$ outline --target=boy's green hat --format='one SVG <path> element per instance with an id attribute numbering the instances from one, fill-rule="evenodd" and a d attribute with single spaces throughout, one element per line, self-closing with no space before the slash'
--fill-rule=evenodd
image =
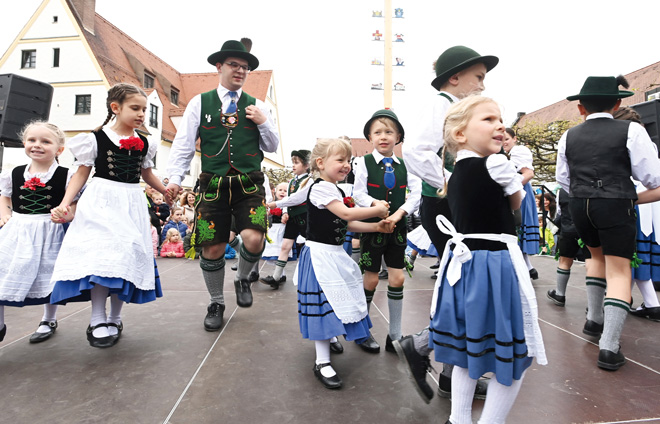
<path id="1" fill-rule="evenodd" d="M 291 153 L 291 157 L 296 157 L 300 158 L 302 162 L 306 164 L 308 163 L 310 158 L 311 152 L 308 150 L 300 149 L 302 150 L 293 150 Z"/>
<path id="2" fill-rule="evenodd" d="M 226 41 L 222 46 L 221 50 L 210 55 L 207 60 L 210 64 L 215 66 L 218 63 L 222 63 L 229 57 L 235 57 L 244 59 L 248 62 L 248 66 L 254 71 L 259 65 L 259 60 L 253 55 L 249 53 L 250 49 L 246 47 L 245 43 L 251 47 L 251 41 L 248 39 L 242 39 L 241 41 L 233 40 Z"/>
<path id="3" fill-rule="evenodd" d="M 400 139 L 397 144 L 403 142 L 404 138 L 404 131 L 403 127 L 399 121 L 397 115 L 391 110 L 387 109 L 383 109 L 374 113 L 371 118 L 367 122 L 364 128 L 363 133 L 366 139 L 369 140 L 369 136 L 371 124 L 376 118 L 383 117 L 389 118 L 395 122 L 398 128 L 400 135 Z"/>
<path id="4" fill-rule="evenodd" d="M 579 94 L 566 97 L 568 101 L 578 100 L 586 98 L 594 98 L 598 99 L 611 98 L 625 98 L 634 95 L 634 92 L 618 89 L 620 82 L 613 76 L 604 77 L 590 76 L 586 80 Z"/>
<path id="5" fill-rule="evenodd" d="M 494 68 L 498 64 L 499 60 L 496 56 L 481 56 L 476 51 L 464 46 L 454 46 L 444 51 L 438 58 L 435 64 L 436 77 L 431 84 L 436 90 L 440 90 L 442 85 L 453 75 L 477 63 L 482 63 L 487 67 L 487 72 Z"/>

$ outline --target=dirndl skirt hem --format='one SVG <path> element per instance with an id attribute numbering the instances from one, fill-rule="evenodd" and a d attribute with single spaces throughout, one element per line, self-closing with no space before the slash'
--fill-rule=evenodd
<path id="1" fill-rule="evenodd" d="M 493 372 L 499 383 L 510 386 L 514 379 L 519 380 L 523 373 L 531 364 L 533 358 L 529 356 L 525 337 L 521 296 L 515 271 L 508 251 L 482 251 L 472 251 L 472 259 L 463 264 L 461 277 L 455 285 L 451 286 L 443 275 L 443 282 L 439 289 L 436 310 L 430 324 L 429 347 L 435 350 L 435 361 L 456 365 L 468 369 L 471 378 L 477 379 L 487 372 Z"/>
<path id="2" fill-rule="evenodd" d="M 352 323 L 343 323 L 335 314 L 333 309 L 318 282 L 311 260 L 310 247 L 306 246 L 301 253 L 297 269 L 298 293 L 298 313 L 300 330 L 303 338 L 313 340 L 326 340 L 338 336 L 343 335 L 347 341 L 360 340 L 369 336 L 372 324 L 368 315 L 359 321 Z M 342 251 L 348 261 L 353 261 Z"/>
<path id="3" fill-rule="evenodd" d="M 120 278 L 106 277 L 92 275 L 76 280 L 57 281 L 50 297 L 50 303 L 55 304 L 63 305 L 69 302 L 83 302 L 91 300 L 90 294 L 90 290 L 97 284 L 110 288 L 109 294 L 117 294 L 119 299 L 127 303 L 132 303 L 141 304 L 153 301 L 163 296 L 158 270 L 155 259 L 154 260 L 155 284 L 155 290 L 142 290 L 138 288 L 132 283 L 126 280 Z"/>

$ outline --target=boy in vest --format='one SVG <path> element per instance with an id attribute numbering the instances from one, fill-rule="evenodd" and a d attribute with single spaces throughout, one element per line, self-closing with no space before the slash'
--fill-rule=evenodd
<path id="1" fill-rule="evenodd" d="M 450 219 L 449 207 L 445 198 L 440 198 L 437 193 L 442 190 L 453 168 L 454 159 L 446 155 L 443 159 L 444 133 L 444 124 L 446 113 L 450 105 L 471 94 L 479 94 L 485 89 L 484 82 L 487 73 L 498 64 L 499 60 L 496 56 L 481 56 L 476 51 L 464 46 L 454 46 L 443 52 L 438 58 L 434 65 L 436 77 L 431 84 L 439 92 L 430 108 L 426 109 L 421 131 L 404 146 L 403 153 L 410 173 L 422 179 L 422 196 L 420 207 L 422 224 L 441 257 L 449 236 L 442 233 L 437 227 L 436 216 L 441 214 Z M 426 371 L 430 364 L 428 356 L 433 350 L 429 345 L 428 327 L 417 334 L 405 337 L 394 345 L 400 358 L 407 366 L 407 370 L 418 392 L 427 403 L 433 398 L 433 391 L 426 381 Z M 453 366 L 445 365 L 440 375 L 438 392 L 440 396 L 451 397 L 451 374 Z M 475 399 L 485 399 L 486 387 L 484 381 L 480 379 L 475 392 Z"/>
<path id="2" fill-rule="evenodd" d="M 632 96 L 634 92 L 617 89 L 619 85 L 628 86 L 624 77 L 588 77 L 579 94 L 567 97 L 568 100 L 579 100 L 578 109 L 585 118 L 585 122 L 567 131 L 561 138 L 558 145 L 556 179 L 569 194 L 569 208 L 578 233 L 591 252 L 591 263 L 587 270 L 587 289 L 588 305 L 587 320 L 583 330 L 585 334 L 599 338 L 598 368 L 615 371 L 626 362 L 620 347 L 620 336 L 630 307 L 631 293 L 631 271 L 630 262 L 636 249 L 636 220 L 634 206 L 637 195 L 631 176 L 642 183 L 648 189 L 660 188 L 660 163 L 656 147 L 642 126 L 631 121 L 614 120 L 612 114 L 620 105 L 622 98 Z"/>
<path id="3" fill-rule="evenodd" d="M 381 259 L 384 258 L 388 273 L 388 288 L 387 292 L 389 316 L 389 330 L 385 346 L 386 351 L 394 353 L 392 341 L 401 339 L 401 324 L 405 259 L 405 251 L 407 244 L 407 216 L 417 210 L 421 193 L 421 182 L 416 176 L 408 175 L 404 161 L 394 155 L 394 147 L 404 140 L 404 130 L 395 113 L 390 110 L 385 109 L 375 112 L 364 128 L 364 136 L 374 145 L 374 151 L 360 159 L 356 165 L 353 197 L 357 205 L 363 207 L 370 207 L 381 201 L 387 201 L 391 214 L 387 219 L 396 224 L 392 234 L 375 233 L 363 233 L 360 238 L 360 265 L 364 273 L 363 280 L 368 309 L 369 309 L 378 283 L 381 269 Z M 369 353 L 379 353 L 380 347 L 372 335 L 358 346 Z M 410 188 L 410 195 L 406 201 L 406 190 Z"/>
<path id="4" fill-rule="evenodd" d="M 292 248 L 294 243 L 298 236 L 306 237 L 307 227 L 307 194 L 312 182 L 309 177 L 309 160 L 311 152 L 308 150 L 294 150 L 291 154 L 293 172 L 295 176 L 289 181 L 288 188 L 288 195 L 283 199 L 269 203 L 268 207 L 275 208 L 287 207 L 287 213 L 283 214 L 282 219 L 282 223 L 286 224 L 279 256 L 275 264 L 276 267 L 273 276 L 268 276 L 260 280 L 265 284 L 269 284 L 273 289 L 278 289 L 280 285 L 286 281 L 286 276 L 282 275 L 287 262 L 289 253 Z"/>
<path id="5" fill-rule="evenodd" d="M 189 168 L 195 153 L 195 141 L 200 138 L 202 171 L 199 177 L 200 199 L 196 208 L 191 240 L 193 246 L 201 249 L 200 266 L 211 300 L 204 323 L 206 331 L 218 331 L 222 326 L 225 307 L 224 290 L 225 262 L 225 246 L 228 241 L 233 217 L 242 242 L 239 252 L 241 258 L 234 282 L 238 307 L 249 307 L 253 303 L 248 277 L 250 271 L 262 255 L 267 224 L 267 209 L 264 201 L 263 174 L 260 167 L 264 152 L 275 152 L 280 141 L 268 108 L 264 103 L 241 90 L 250 71 L 258 68 L 259 60 L 249 52 L 251 40 L 244 39 L 240 41 L 230 40 L 224 43 L 221 50 L 208 56 L 208 62 L 217 68 L 220 79 L 218 88 L 193 97 L 188 104 L 178 128 L 170 153 L 168 168 L 170 182 L 167 188 L 171 197 L 176 198 L 184 174 Z"/>

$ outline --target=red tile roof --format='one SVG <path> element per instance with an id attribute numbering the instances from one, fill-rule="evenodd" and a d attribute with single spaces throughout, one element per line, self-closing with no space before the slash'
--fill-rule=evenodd
<path id="1" fill-rule="evenodd" d="M 644 93 L 660 85 L 660 61 L 653 64 L 628 74 L 625 76 L 631 86 L 628 90 L 636 92 L 633 96 L 622 99 L 622 106 L 628 106 L 647 101 Z M 567 100 L 563 100 L 538 110 L 524 115 L 519 121 L 517 126 L 521 127 L 528 123 L 534 122 L 539 123 L 550 123 L 559 120 L 567 120 L 569 121 L 579 119 L 579 114 L 576 101 L 570 102 Z M 565 94 L 568 96 L 576 93 L 571 92 Z"/>
<path id="2" fill-rule="evenodd" d="M 111 85 L 121 82 L 131 83 L 143 87 L 143 78 L 145 71 L 154 76 L 154 87 L 163 105 L 164 111 L 164 116 L 162 128 L 162 139 L 173 140 L 176 132 L 176 128 L 170 118 L 182 115 L 186 105 L 194 95 L 216 88 L 219 82 L 216 72 L 197 74 L 183 74 L 178 71 L 98 14 L 95 14 L 94 33 L 83 30 L 85 37 L 105 76 Z M 267 95 L 272 74 L 270 70 L 250 72 L 243 88 L 245 92 L 263 101 Z M 178 105 L 170 103 L 170 95 L 172 87 L 179 92 Z M 81 19 L 75 12 L 76 19 Z"/>

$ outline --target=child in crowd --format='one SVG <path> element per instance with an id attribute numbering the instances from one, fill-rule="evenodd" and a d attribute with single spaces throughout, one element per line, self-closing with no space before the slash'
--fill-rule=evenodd
<path id="1" fill-rule="evenodd" d="M 269 214 L 272 221 L 268 230 L 268 235 L 272 243 L 267 243 L 262 255 L 262 259 L 269 262 L 273 262 L 278 261 L 285 230 L 286 223 L 289 216 L 286 212 L 286 208 L 269 208 Z M 275 201 L 284 199 L 287 195 L 288 187 L 288 183 L 282 182 L 275 187 Z M 287 259 L 291 259 L 293 255 L 291 250 L 289 250 Z M 283 269 L 281 278 L 285 280 L 286 277 Z M 275 282 L 273 288 L 278 289 L 279 284 Z"/>
<path id="2" fill-rule="evenodd" d="M 155 193 L 152 197 L 152 207 L 156 216 L 160 219 L 161 226 L 166 223 L 170 215 L 170 209 L 168 205 L 164 203 L 164 196 L 160 193 Z M 163 231 L 167 231 L 164 228 Z"/>
<path id="3" fill-rule="evenodd" d="M 536 300 L 528 271 L 518 245 L 512 211 L 520 207 L 525 192 L 521 183 L 522 177 L 506 157 L 499 154 L 505 131 L 499 107 L 492 99 L 473 95 L 452 106 L 447 113 L 444 136 L 447 148 L 456 153 L 457 161 L 446 191 L 453 223 L 442 216 L 438 216 L 438 223 L 443 232 L 453 237 L 444 250 L 431 308 L 431 339 L 428 346 L 434 348 L 436 361 L 453 364 L 451 415 L 448 422 L 454 424 L 470 423 L 474 391 L 479 377 L 488 372 L 494 373 L 479 423 L 504 422 L 518 394 L 525 371 L 535 356 L 539 364 L 547 363 L 540 329 L 538 325 Z M 396 349 L 414 349 L 411 343 L 395 342 Z"/>
<path id="4" fill-rule="evenodd" d="M 165 240 L 161 247 L 160 254 L 161 257 L 173 257 L 180 258 L 184 256 L 185 254 L 183 247 L 183 242 L 181 236 L 179 232 L 176 228 L 171 228 L 167 230 Z"/>
<path id="5" fill-rule="evenodd" d="M 444 188 L 447 178 L 453 170 L 454 158 L 443 149 L 444 143 L 443 131 L 446 112 L 452 104 L 471 94 L 478 94 L 485 90 L 484 82 L 487 75 L 500 61 L 496 56 L 483 56 L 465 46 L 453 46 L 444 51 L 434 63 L 435 79 L 430 83 L 439 93 L 433 97 L 432 106 L 421 109 L 426 116 L 421 119 L 422 125 L 416 128 L 416 132 L 403 147 L 403 153 L 409 172 L 422 179 L 422 193 L 420 208 L 422 225 L 441 256 L 449 238 L 439 230 L 436 223 L 436 216 L 440 214 L 451 219 L 448 203 L 445 197 L 440 195 Z M 415 388 L 425 402 L 429 403 L 435 393 L 426 382 L 426 365 L 430 363 L 426 358 L 430 353 L 428 346 L 429 333 L 427 327 L 414 336 L 416 340 L 415 344 L 419 349 L 415 362 Z M 448 398 L 451 396 L 451 365 L 445 364 L 439 378 L 438 395 Z M 480 381 L 475 392 L 475 399 L 485 399 L 487 385 Z"/>
<path id="6" fill-rule="evenodd" d="M 309 176 L 309 161 L 310 151 L 306 150 L 295 150 L 291 152 L 292 168 L 295 177 L 290 180 L 288 187 L 288 196 L 281 200 L 277 200 L 268 204 L 270 209 L 287 207 L 287 211 L 286 216 L 283 216 L 282 220 L 286 225 L 284 232 L 279 256 L 275 263 L 276 267 L 272 276 L 268 276 L 260 280 L 265 284 L 267 284 L 276 289 L 286 281 L 286 277 L 282 277 L 290 252 L 296 239 L 301 235 L 306 238 L 307 226 L 307 204 L 306 200 L 307 196 L 307 192 L 311 183 Z"/>
<path id="7" fill-rule="evenodd" d="M 515 131 L 511 128 L 506 128 L 503 144 L 504 151 L 508 154 L 518 173 L 522 175 L 522 183 L 526 193 L 520 209 L 520 214 L 521 218 L 518 230 L 519 244 L 526 262 L 531 278 L 535 280 L 538 279 L 538 272 L 533 267 L 529 259 L 529 255 L 537 255 L 539 252 L 539 236 L 538 213 L 533 189 L 531 185 L 531 181 L 534 176 L 533 163 L 533 157 L 531 151 L 526 146 L 518 145 Z"/>
<path id="8" fill-rule="evenodd" d="M 178 207 L 174 207 L 172 210 L 171 218 L 164 226 L 162 232 L 161 242 L 164 242 L 166 237 L 167 232 L 171 229 L 176 229 L 180 233 L 181 241 L 187 234 L 188 230 L 188 226 L 182 222 L 183 214 L 182 208 Z"/>
<path id="9" fill-rule="evenodd" d="M 311 155 L 312 170 L 318 172 L 320 176 L 310 187 L 308 193 L 308 226 L 307 240 L 294 275 L 294 284 L 298 284 L 298 304 L 300 329 L 303 337 L 315 341 L 316 351 L 316 363 L 313 369 L 315 375 L 327 389 L 339 389 L 342 385 L 342 381 L 330 364 L 330 344 L 333 337 L 343 335 L 349 341 L 355 340 L 364 341 L 370 337 L 371 322 L 369 318 L 362 282 L 362 276 L 358 265 L 347 255 L 342 246 L 347 230 L 366 232 L 378 231 L 392 232 L 394 223 L 384 220 L 376 223 L 348 222 L 375 217 L 387 217 L 389 208 L 386 201 L 377 201 L 375 206 L 364 208 L 351 208 L 352 202 L 335 184 L 344 179 L 350 170 L 351 146 L 346 141 L 338 139 L 319 139 Z"/>
<path id="10" fill-rule="evenodd" d="M 50 210 L 62 200 L 73 172 L 58 165 L 57 158 L 64 150 L 65 134 L 56 125 L 39 121 L 28 124 L 21 133 L 25 153 L 31 160 L 29 165 L 19 166 L 0 175 L 0 240 L 0 342 L 4 339 L 7 329 L 4 319 L 4 306 L 19 306 L 44 304 L 44 314 L 36 332 L 29 339 L 30 343 L 44 342 L 53 335 L 58 325 L 56 318 L 57 305 L 50 305 L 50 297 L 53 287 L 51 281 L 52 269 L 60 249 L 65 232 L 62 223 L 73 220 L 73 209 L 61 222 L 51 222 Z M 78 192 L 71 201 L 77 201 Z"/>
<path id="11" fill-rule="evenodd" d="M 544 227 L 543 219 L 543 215 L 538 215 L 538 221 L 540 240 L 539 240 L 541 248 L 539 253 L 543 255 L 551 255 L 554 250 L 554 236 L 550 228 L 547 226 Z M 533 280 L 534 276 L 529 275 Z"/>
<path id="12" fill-rule="evenodd" d="M 162 229 L 162 224 L 160 219 L 156 212 L 154 207 L 154 203 L 152 199 L 155 194 L 160 194 L 155 190 L 150 185 L 146 184 L 144 188 L 144 191 L 147 202 L 147 206 L 151 224 L 156 228 L 157 232 L 158 240 L 160 240 L 161 233 Z"/>
<path id="13" fill-rule="evenodd" d="M 568 130 L 561 138 L 558 145 L 556 175 L 557 182 L 570 194 L 569 207 L 578 232 L 590 251 L 592 259 L 587 271 L 587 294 L 588 306 L 587 319 L 583 332 L 596 337 L 600 335 L 597 367 L 614 371 L 624 365 L 626 361 L 620 346 L 620 336 L 630 308 L 631 292 L 631 261 L 635 251 L 636 223 L 634 203 L 638 196 L 631 176 L 648 189 L 660 188 L 660 163 L 656 147 L 642 126 L 634 122 L 613 119 L 612 113 L 620 107 L 621 99 L 634 95 L 632 91 L 618 90 L 619 85 L 628 86 L 627 81 L 621 77 L 588 77 L 579 94 L 567 97 L 568 100 L 579 100 L 578 109 L 585 118 L 585 122 Z"/>
<path id="14" fill-rule="evenodd" d="M 123 326 L 121 311 L 124 302 L 143 304 L 163 295 L 152 255 L 151 231 L 148 222 L 148 212 L 139 177 L 163 195 L 166 189 L 152 171 L 158 143 L 149 143 L 147 139 L 135 131 L 144 122 L 147 103 L 147 95 L 135 85 L 120 83 L 109 89 L 106 103 L 108 115 L 104 123 L 90 134 L 81 134 L 70 140 L 69 147 L 76 159 L 78 167 L 61 202 L 53 211 L 53 219 L 62 219 L 68 216 L 71 203 L 95 167 L 94 178 L 81 196 L 75 220 L 69 228 L 54 268 L 52 280 L 56 282 L 51 297 L 51 303 L 91 300 L 91 318 L 85 334 L 91 347 L 107 348 L 115 345 L 120 338 Z M 110 314 L 106 316 L 106 300 L 110 295 Z M 113 117 L 115 121 L 111 127 L 104 127 Z"/>
<path id="15" fill-rule="evenodd" d="M 355 170 L 354 196 L 357 206 L 368 207 L 376 205 L 380 201 L 388 202 L 390 210 L 389 221 L 396 225 L 392 234 L 370 233 L 362 234 L 360 241 L 360 267 L 364 271 L 363 282 L 368 311 L 378 284 L 382 257 L 387 265 L 388 277 L 387 293 L 389 316 L 389 329 L 385 345 L 386 351 L 395 353 L 392 342 L 401 338 L 401 327 L 406 241 L 407 243 L 407 215 L 418 209 L 421 192 L 421 180 L 413 175 L 408 174 L 404 160 L 394 155 L 394 147 L 404 140 L 404 129 L 395 113 L 390 110 L 383 109 L 375 112 L 365 125 L 363 134 L 374 145 L 374 152 L 366 155 L 358 162 Z M 369 339 L 358 345 L 364 350 L 370 353 L 378 353 L 381 347 L 371 335 Z M 409 187 L 410 193 L 406 201 L 406 192 Z M 377 218 L 366 222 L 377 222 Z"/>

